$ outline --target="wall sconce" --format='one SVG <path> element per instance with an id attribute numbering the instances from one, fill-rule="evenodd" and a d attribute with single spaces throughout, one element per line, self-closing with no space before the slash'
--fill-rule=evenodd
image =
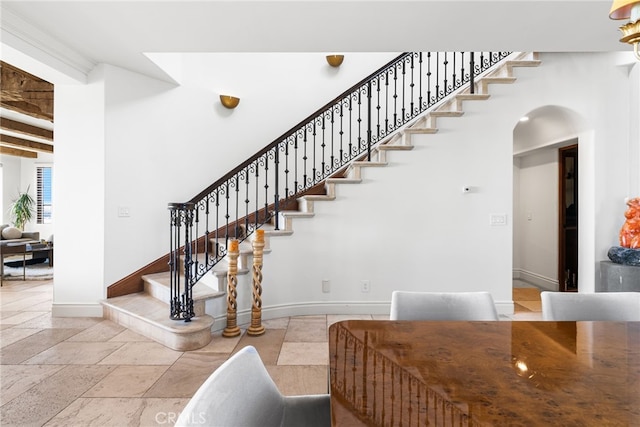
<path id="1" fill-rule="evenodd" d="M 223 106 L 229 109 L 233 109 L 236 108 L 239 103 L 240 99 L 239 98 L 228 95 L 220 95 L 220 101 Z"/>
<path id="2" fill-rule="evenodd" d="M 623 37 L 619 40 L 624 43 L 628 43 L 634 46 L 634 53 L 637 59 L 640 60 L 639 43 L 640 45 L 640 0 L 614 0 L 612 6 L 609 16 L 612 19 L 616 20 L 629 19 L 629 22 L 621 26 L 619 30 L 623 33 Z"/>
<path id="3" fill-rule="evenodd" d="M 328 55 L 327 54 L 326 59 L 329 65 L 333 67 L 339 67 L 342 63 L 344 59 L 344 55 Z"/>

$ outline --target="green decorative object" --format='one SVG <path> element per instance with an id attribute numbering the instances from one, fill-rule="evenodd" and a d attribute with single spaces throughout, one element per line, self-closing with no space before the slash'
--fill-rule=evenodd
<path id="1" fill-rule="evenodd" d="M 21 230 L 24 230 L 24 225 L 32 219 L 34 212 L 35 201 L 29 194 L 29 186 L 26 191 L 21 194 L 20 191 L 18 196 L 12 203 L 9 210 L 9 213 L 14 225 Z"/>

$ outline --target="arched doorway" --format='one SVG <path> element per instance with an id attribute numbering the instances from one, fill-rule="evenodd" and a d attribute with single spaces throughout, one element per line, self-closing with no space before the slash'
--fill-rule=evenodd
<path id="1" fill-rule="evenodd" d="M 578 171 L 579 148 L 582 143 L 580 130 L 584 128 L 582 118 L 572 110 L 560 106 L 548 105 L 528 112 L 515 127 L 513 132 L 514 154 L 513 258 L 514 276 L 545 290 L 561 291 L 578 289 L 579 232 L 578 227 L 579 219 L 572 214 L 580 210 L 579 187 L 579 177 L 589 170 L 589 165 Z M 576 220 L 570 224 L 566 223 L 568 219 Z M 567 193 L 569 183 L 572 194 Z"/>

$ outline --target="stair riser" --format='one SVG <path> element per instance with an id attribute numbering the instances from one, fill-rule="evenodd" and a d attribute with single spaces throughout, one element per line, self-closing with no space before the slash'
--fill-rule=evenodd
<path id="1" fill-rule="evenodd" d="M 144 292 L 157 299 L 167 304 L 170 304 L 170 289 L 166 286 L 161 285 L 154 282 L 145 280 L 144 283 Z M 205 314 L 205 305 L 204 301 L 198 300 L 194 300 L 194 311 L 196 316 L 201 316 Z"/>

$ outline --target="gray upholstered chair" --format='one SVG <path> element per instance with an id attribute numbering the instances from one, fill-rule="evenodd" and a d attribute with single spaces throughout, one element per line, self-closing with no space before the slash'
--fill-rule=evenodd
<path id="1" fill-rule="evenodd" d="M 620 292 L 586 293 L 556 292 L 542 291 L 541 298 L 543 320 L 556 321 L 640 321 L 640 292 Z"/>
<path id="2" fill-rule="evenodd" d="M 175 425 L 176 427 L 187 426 L 227 427 L 232 426 L 252 427 L 289 426 L 330 426 L 330 399 L 328 394 L 296 396 L 283 396 L 269 375 L 256 349 L 252 346 L 246 346 L 226 361 L 201 385 L 180 415 Z"/>
<path id="3" fill-rule="evenodd" d="M 493 299 L 489 292 L 427 292 L 393 291 L 391 301 L 390 320 L 471 320 L 486 321 L 499 320 Z"/>

